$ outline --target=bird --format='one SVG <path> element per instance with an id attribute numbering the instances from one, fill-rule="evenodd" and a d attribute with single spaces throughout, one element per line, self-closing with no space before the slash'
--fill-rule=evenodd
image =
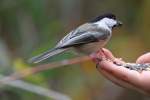
<path id="1" fill-rule="evenodd" d="M 76 28 L 71 31 L 58 42 L 54 48 L 50 49 L 43 53 L 29 59 L 29 62 L 32 63 L 38 63 L 42 61 L 52 57 L 56 55 L 64 52 L 73 48 L 77 53 L 82 54 L 89 55 L 93 53 L 98 51 L 105 46 L 110 39 L 112 35 L 112 31 L 115 27 L 119 27 L 122 26 L 122 22 L 118 20 L 116 16 L 114 14 L 110 13 L 107 13 L 100 15 L 89 21 L 83 24 Z"/>

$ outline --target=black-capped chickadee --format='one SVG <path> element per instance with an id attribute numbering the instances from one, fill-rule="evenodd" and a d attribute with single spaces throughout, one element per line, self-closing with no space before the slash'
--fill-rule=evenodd
<path id="1" fill-rule="evenodd" d="M 79 52 L 79 53 L 88 54 L 88 55 L 101 49 L 109 40 L 112 34 L 112 29 L 115 27 L 121 26 L 122 24 L 121 22 L 117 20 L 115 15 L 113 14 L 104 14 L 100 16 L 99 16 L 92 20 L 80 26 L 73 30 L 63 38 L 58 43 L 53 49 L 49 50 L 48 51 L 41 54 L 30 59 L 29 62 L 32 63 L 37 63 L 42 61 L 53 56 L 63 52 L 72 48 Z"/>

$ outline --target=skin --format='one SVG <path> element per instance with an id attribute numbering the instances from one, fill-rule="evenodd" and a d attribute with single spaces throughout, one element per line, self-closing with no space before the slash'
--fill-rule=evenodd
<path id="1" fill-rule="evenodd" d="M 98 67 L 97 68 L 100 73 L 108 79 L 112 81 L 113 82 L 118 85 L 126 88 L 133 89 L 140 92 L 145 94 L 150 95 L 150 71 L 145 71 L 139 72 L 132 70 L 130 70 L 121 66 L 119 66 L 115 64 L 111 61 L 107 60 L 97 61 L 95 59 L 95 61 L 98 65 Z M 104 49 L 103 47 L 103 51 L 107 57 L 107 58 L 112 60 L 116 62 L 117 63 L 126 63 L 120 59 L 114 57 L 112 53 L 107 49 Z M 150 63 L 150 53 L 146 53 L 139 57 L 136 61 L 136 63 Z M 98 54 L 98 52 L 95 58 L 98 58 L 101 54 L 102 53 Z"/>

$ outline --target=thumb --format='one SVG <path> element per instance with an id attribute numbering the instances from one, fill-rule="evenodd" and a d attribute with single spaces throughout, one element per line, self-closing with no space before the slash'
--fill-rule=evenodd
<path id="1" fill-rule="evenodd" d="M 137 63 L 150 63 L 150 52 L 149 52 L 145 54 L 144 54 L 137 59 L 136 62 Z"/>

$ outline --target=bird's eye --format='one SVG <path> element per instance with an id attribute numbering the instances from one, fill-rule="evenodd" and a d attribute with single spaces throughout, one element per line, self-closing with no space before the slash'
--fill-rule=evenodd
<path id="1" fill-rule="evenodd" d="M 117 25 L 116 24 L 112 27 L 116 27 Z"/>

